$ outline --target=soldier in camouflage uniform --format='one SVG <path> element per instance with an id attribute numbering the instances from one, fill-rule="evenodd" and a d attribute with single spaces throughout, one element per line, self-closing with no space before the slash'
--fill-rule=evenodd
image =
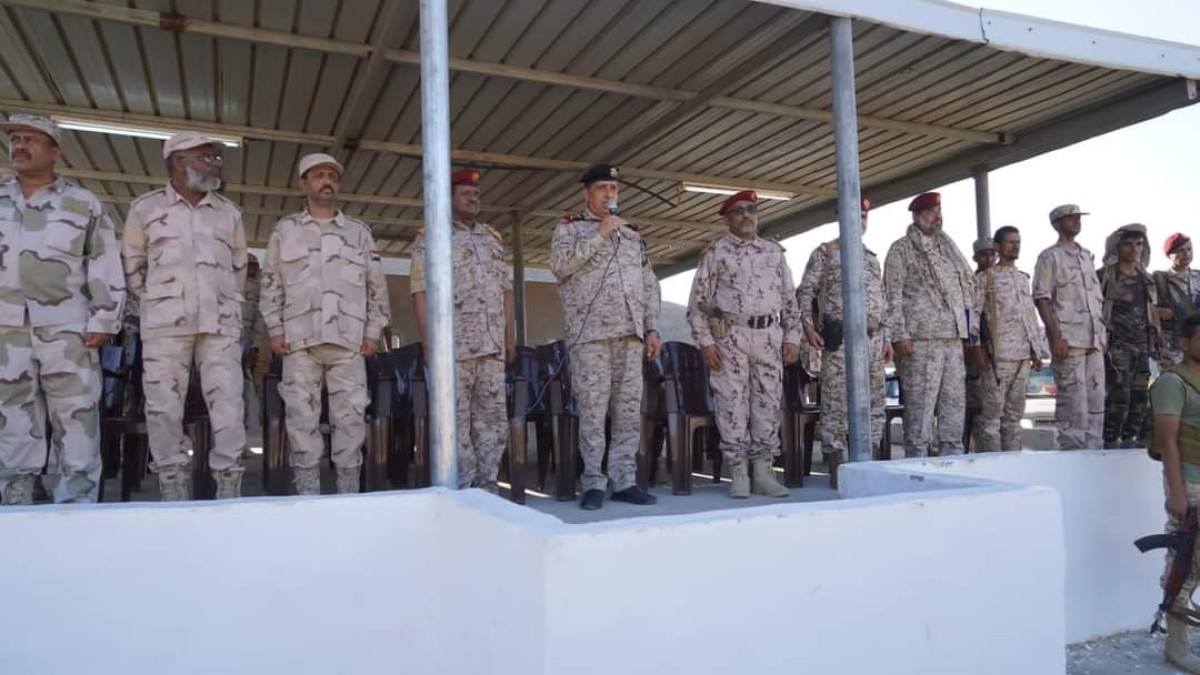
<path id="1" fill-rule="evenodd" d="M 514 362 L 516 354 L 512 288 L 500 233 L 490 226 L 477 220 L 480 208 L 479 171 L 467 168 L 452 175 L 452 234 L 454 283 L 456 380 L 457 458 L 459 487 L 479 487 L 495 494 L 499 465 L 508 440 L 505 364 Z M 424 275 L 425 238 L 421 232 L 413 246 L 410 282 L 419 333 L 426 336 L 427 302 Z"/>
<path id="2" fill-rule="evenodd" d="M 730 231 L 710 244 L 702 255 L 693 282 L 686 315 L 693 337 L 710 372 L 709 378 L 715 398 L 715 416 L 722 450 L 730 464 L 732 480 L 729 493 L 732 498 L 748 498 L 751 492 L 750 466 L 753 472 L 753 493 L 773 497 L 785 497 L 791 493 L 774 478 L 773 459 L 781 452 L 779 434 L 783 365 L 795 363 L 799 355 L 800 327 L 791 272 L 780 243 L 758 237 L 757 193 L 747 190 L 730 196 L 719 209 Z"/>
<path id="3" fill-rule="evenodd" d="M 566 324 L 571 378 L 578 409 L 580 449 L 584 465 L 581 509 L 601 509 L 607 485 L 611 479 L 614 499 L 636 504 L 654 504 L 657 498 L 636 487 L 636 453 L 640 438 L 643 359 L 655 359 L 662 345 L 656 328 L 660 305 L 660 288 L 649 262 L 645 245 L 636 227 L 617 216 L 619 188 L 617 167 L 605 164 L 591 166 L 582 177 L 585 211 L 564 217 L 557 226 L 552 239 L 551 268 L 558 281 Z M 601 469 L 605 448 L 605 414 L 611 415 L 611 438 L 607 478 Z"/>
<path id="4" fill-rule="evenodd" d="M 324 447 L 320 429 L 322 379 L 328 392 L 329 420 L 332 430 L 331 449 L 338 494 L 358 492 L 366 427 L 365 413 L 368 402 L 365 357 L 373 356 L 390 312 L 382 302 L 383 278 L 374 254 L 375 245 L 368 225 L 339 211 L 336 201 L 343 167 L 331 156 L 319 153 L 302 157 L 297 171 L 307 200 L 307 210 L 280 219 L 269 240 L 262 279 L 261 308 L 273 352 L 283 356 L 283 371 L 279 392 L 284 402 L 291 463 L 297 495 L 320 495 L 319 463 Z"/>
<path id="5" fill-rule="evenodd" d="M 1092 253 L 1074 241 L 1081 230 L 1082 213 L 1077 205 L 1065 204 L 1052 209 L 1049 219 L 1059 234 L 1059 242 L 1039 254 L 1032 283 L 1032 294 L 1050 342 L 1056 389 L 1056 408 L 1057 442 L 1060 449 L 1100 448 L 1103 441 L 1105 382 L 1103 354 L 1107 341 L 1107 330 L 1103 318 L 1103 299 Z"/>
<path id="6" fill-rule="evenodd" d="M 801 322 L 807 342 L 812 348 L 823 350 L 820 373 L 820 408 L 821 449 L 830 474 L 830 485 L 837 488 L 837 467 L 846 461 L 848 442 L 848 417 L 846 403 L 846 366 L 844 346 L 840 332 L 843 321 L 840 252 L 840 239 L 835 239 L 817 247 L 811 255 L 796 293 Z M 892 347 L 886 336 L 887 302 L 883 285 L 881 267 L 877 256 L 864 246 L 863 259 L 865 274 L 864 286 L 869 354 L 872 358 L 869 368 L 871 437 L 872 448 L 878 448 L 881 442 L 885 421 L 884 364 L 892 358 Z M 861 202 L 862 226 L 866 232 L 870 201 L 864 196 Z M 813 311 L 814 299 L 817 309 Z"/>
<path id="7" fill-rule="evenodd" d="M 242 306 L 242 331 L 240 343 L 243 357 L 245 416 L 245 423 L 247 430 L 260 427 L 259 410 L 261 381 L 255 375 L 260 354 L 260 348 L 266 336 L 265 328 L 259 307 L 260 303 L 259 263 L 255 255 L 249 254 Z"/>
<path id="8" fill-rule="evenodd" d="M 1154 272 L 1153 277 L 1159 305 L 1158 311 L 1166 355 L 1160 362 L 1160 369 L 1182 362 L 1177 326 L 1200 306 L 1200 271 L 1189 268 L 1193 258 L 1193 246 L 1190 238 L 1182 233 L 1175 233 L 1168 237 L 1164 245 L 1164 254 L 1172 261 L 1170 270 Z"/>
<path id="9" fill-rule="evenodd" d="M 926 456 L 930 449 L 936 415 L 939 455 L 961 454 L 964 450 L 965 378 L 962 344 L 977 332 L 977 327 L 967 324 L 970 313 L 977 316 L 975 282 L 971 268 L 951 239 L 943 231 L 939 193 L 925 193 L 916 197 L 909 205 L 913 220 L 905 235 L 891 246 L 885 262 L 884 277 L 889 309 L 889 337 L 892 341 L 904 395 L 904 431 L 906 456 Z"/>
<path id="10" fill-rule="evenodd" d="M 223 161 L 220 144 L 198 132 L 180 132 L 164 142 L 163 153 L 170 174 L 168 185 L 143 195 L 131 204 L 123 236 L 123 253 L 128 291 L 138 298 L 143 349 L 143 376 L 148 439 L 163 501 L 187 500 L 190 481 L 190 441 L 183 435 L 183 415 L 193 359 L 198 367 L 214 439 L 209 461 L 217 486 L 218 499 L 240 497 L 243 468 L 241 461 L 245 446 L 242 357 L 239 341 L 242 327 L 242 303 L 247 251 L 240 209 L 219 193 Z"/>
<path id="11" fill-rule="evenodd" d="M 981 378 L 979 415 L 976 419 L 976 443 L 978 451 L 1021 450 L 1020 421 L 1024 415 L 1027 384 L 1031 368 L 1041 370 L 1040 331 L 1030 290 L 1030 277 L 1015 267 L 1020 251 L 1020 233 L 1015 227 L 1007 226 L 998 229 L 992 238 L 999 257 L 999 264 L 980 273 L 979 280 L 983 320 L 988 333 L 986 344 L 991 352 L 976 347 Z"/>
<path id="12" fill-rule="evenodd" d="M 966 408 L 965 431 L 973 439 L 975 450 L 980 450 L 982 429 L 980 419 L 984 399 L 994 396 L 996 382 L 979 346 L 969 343 L 964 345 L 964 363 L 966 375 Z M 984 274 L 996 263 L 996 251 L 991 238 L 980 238 L 973 243 L 973 258 L 976 264 L 975 278 L 978 289 Z"/>
<path id="13" fill-rule="evenodd" d="M 1150 255 L 1146 240 L 1145 226 L 1132 224 L 1120 228 L 1109 237 L 1106 248 L 1106 265 L 1098 272 L 1104 299 L 1103 316 L 1109 331 L 1109 342 L 1105 357 L 1106 392 L 1103 437 L 1105 448 L 1141 447 L 1144 438 L 1148 400 L 1150 360 L 1159 356 L 1161 346 L 1155 287 L 1152 278 L 1146 270 Z"/>
<path id="14" fill-rule="evenodd" d="M 102 382 L 98 351 L 119 329 L 125 286 L 113 227 L 96 196 L 54 173 L 54 164 L 60 156 L 58 128 L 48 118 L 14 113 L 1 127 L 8 135 L 9 160 L 16 176 L 0 182 L 0 331 L 0 497 L 3 504 L 31 504 L 36 478 L 47 462 L 47 416 L 50 424 L 51 442 L 60 461 L 61 478 L 53 489 L 54 502 L 94 502 L 97 498 L 101 471 L 99 405 Z"/>

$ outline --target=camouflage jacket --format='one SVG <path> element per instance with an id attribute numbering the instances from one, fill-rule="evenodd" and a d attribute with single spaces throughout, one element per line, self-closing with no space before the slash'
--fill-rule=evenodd
<path id="1" fill-rule="evenodd" d="M 120 256 L 112 223 L 93 194 L 58 175 L 52 183 L 39 189 L 26 200 L 15 177 L 0 182 L 0 325 L 13 326 L 25 325 L 67 327 L 76 331 L 114 334 L 120 331 L 125 287 Z"/>
<path id="2" fill-rule="evenodd" d="M 242 327 L 241 342 L 253 349 L 261 346 L 266 336 L 265 326 L 260 309 L 261 287 L 260 278 L 249 278 L 245 280 L 242 308 L 242 316 L 243 320 Z"/>
<path id="3" fill-rule="evenodd" d="M 978 296 L 972 269 L 951 239 L 943 231 L 932 237 L 923 236 L 914 225 L 910 225 L 906 233 L 890 247 L 885 263 L 884 280 L 888 299 L 889 337 L 892 341 L 931 339 L 967 339 L 976 327 L 974 323 L 968 328 L 968 314 L 978 317 Z"/>
<path id="4" fill-rule="evenodd" d="M 468 226 L 455 222 L 452 227 L 455 353 L 456 360 L 461 361 L 489 355 L 505 353 L 506 335 L 505 294 L 512 290 L 501 235 L 489 225 L 478 223 Z M 410 289 L 413 294 L 425 292 L 424 265 L 425 239 L 423 230 L 417 237 L 413 247 L 410 276 Z"/>
<path id="5" fill-rule="evenodd" d="M 812 253 L 806 266 L 799 286 L 796 291 L 798 308 L 803 326 L 819 332 L 820 328 L 813 306 L 815 300 L 820 315 L 843 320 L 842 279 L 839 240 L 833 240 L 817 247 Z M 876 255 L 864 247 L 863 263 L 866 274 L 864 281 L 867 331 L 872 336 L 885 328 L 887 313 L 887 301 L 883 286 L 881 266 Z"/>
<path id="6" fill-rule="evenodd" d="M 551 269 L 557 279 L 566 323 L 568 345 L 633 335 L 643 339 L 647 331 L 656 330 L 661 301 L 659 285 L 651 267 L 644 242 L 636 229 L 627 223 L 611 239 L 599 235 L 600 219 L 589 211 L 564 217 L 557 226 L 552 237 Z"/>
<path id="7" fill-rule="evenodd" d="M 1030 289 L 1030 276 L 1016 268 L 998 265 L 976 274 L 979 279 L 982 298 L 982 312 L 986 318 L 993 352 L 992 358 L 997 361 L 1018 361 L 1030 359 L 1040 354 L 1040 339 L 1041 333 Z"/>
<path id="8" fill-rule="evenodd" d="M 126 280 L 130 293 L 138 297 L 141 332 L 146 338 L 208 334 L 239 337 L 242 329 L 242 307 L 247 251 L 241 212 L 235 204 L 217 192 L 210 192 L 194 207 L 169 185 L 141 196 L 131 204 L 123 236 L 123 250 Z"/>
<path id="9" fill-rule="evenodd" d="M 364 339 L 379 340 L 390 316 L 390 308 L 384 305 L 383 276 L 374 253 L 375 244 L 368 225 L 339 211 L 333 220 L 322 223 L 304 211 L 284 217 L 278 222 L 270 238 L 262 270 L 261 311 L 268 334 L 272 337 L 284 336 L 291 350 L 332 343 L 358 352 Z"/>
<path id="10" fill-rule="evenodd" d="M 784 334 L 784 342 L 800 345 L 802 337 L 792 275 L 784 254 L 784 247 L 777 242 L 757 237 L 750 241 L 744 241 L 732 234 L 727 233 L 710 244 L 703 253 L 693 280 L 687 315 L 693 338 L 698 346 L 704 347 L 716 344 L 709 324 L 710 314 L 729 313 L 752 316 L 777 315 Z"/>
<path id="11" fill-rule="evenodd" d="M 1077 244 L 1072 247 L 1057 243 L 1042 252 L 1038 257 L 1032 282 L 1032 294 L 1035 302 L 1045 299 L 1050 301 L 1050 309 L 1058 324 L 1062 338 L 1069 347 L 1079 349 L 1105 349 L 1108 341 L 1107 328 L 1103 318 L 1103 296 L 1100 283 L 1095 273 L 1094 257 L 1091 252 Z"/>
<path id="12" fill-rule="evenodd" d="M 1156 308 L 1158 304 L 1155 285 L 1151 276 L 1140 264 L 1133 275 L 1122 275 L 1117 262 L 1101 267 L 1097 272 L 1103 296 L 1103 313 L 1104 323 L 1108 327 L 1109 349 L 1119 347 L 1147 352 L 1155 356 L 1162 345 L 1160 337 L 1160 325 Z M 1139 306 L 1131 301 L 1135 296 L 1129 286 L 1139 287 L 1144 303 Z M 1129 284 L 1126 279 L 1133 280 L 1133 284 Z"/>

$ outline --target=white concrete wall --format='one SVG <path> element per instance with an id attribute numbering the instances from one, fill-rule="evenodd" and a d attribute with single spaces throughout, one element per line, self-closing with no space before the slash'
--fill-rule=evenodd
<path id="1" fill-rule="evenodd" d="M 221 504 L 11 508 L 0 511 L 0 539 L 10 547 L 0 562 L 6 592 L 0 595 L 0 671 L 7 673 L 420 673 L 453 672 L 534 674 L 808 672 L 831 673 L 1063 673 L 1064 662 L 1062 518 L 1057 495 L 1048 489 L 994 485 L 952 476 L 927 475 L 919 483 L 922 494 L 901 493 L 841 502 L 798 504 L 573 526 L 475 491 L 456 493 L 432 490 L 341 498 L 248 500 Z M 1038 556 L 1015 556 L 1024 546 L 1041 551 Z"/>
<path id="2" fill-rule="evenodd" d="M 979 478 L 1016 484 L 1049 486 L 1061 494 L 1066 556 L 1066 605 L 1067 639 L 1070 644 L 1120 632 L 1147 628 L 1162 595 L 1157 582 L 1164 566 L 1162 552 L 1142 554 L 1131 543 L 1140 536 L 1161 532 L 1164 522 L 1161 464 L 1148 459 L 1145 450 L 1106 450 L 1098 451 L 994 453 L 974 455 L 955 460 L 905 460 L 872 467 L 854 467 L 843 474 L 842 489 L 847 498 L 919 490 L 931 474 Z M 1036 545 L 1021 543 L 1011 555 L 1036 557 L 1044 554 Z"/>

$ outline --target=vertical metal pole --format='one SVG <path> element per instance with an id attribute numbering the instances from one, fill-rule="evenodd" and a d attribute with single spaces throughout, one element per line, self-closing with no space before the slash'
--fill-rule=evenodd
<path id="1" fill-rule="evenodd" d="M 527 345 L 526 327 L 525 267 L 523 245 L 523 222 L 525 215 L 517 213 L 514 220 L 512 249 L 513 253 L 513 310 L 517 345 Z"/>
<path id="2" fill-rule="evenodd" d="M 978 165 L 971 170 L 974 178 L 977 226 L 977 234 L 979 239 L 990 239 L 992 235 L 990 219 L 990 200 L 988 180 L 988 170 L 986 166 Z"/>
<path id="3" fill-rule="evenodd" d="M 834 17 L 830 19 L 833 103 L 837 172 L 838 210 L 842 280 L 844 346 L 846 362 L 846 373 L 849 461 L 870 461 L 872 457 L 871 447 L 869 374 L 870 358 L 866 322 L 858 138 L 852 24 L 849 18 Z"/>
<path id="4" fill-rule="evenodd" d="M 451 226 L 448 30 L 446 0 L 420 0 L 420 27 L 424 203 L 426 242 L 426 280 L 428 304 L 429 342 L 427 346 L 430 418 L 432 485 L 457 488 L 455 384 Z"/>

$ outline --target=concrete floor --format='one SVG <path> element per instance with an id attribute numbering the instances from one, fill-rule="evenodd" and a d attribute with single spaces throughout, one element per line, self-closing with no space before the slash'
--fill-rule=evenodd
<path id="1" fill-rule="evenodd" d="M 1145 630 L 1125 633 L 1067 647 L 1067 675 L 1127 675 L 1132 673 L 1142 675 L 1171 675 L 1184 672 L 1166 663 L 1162 657 L 1164 640 L 1163 634 L 1151 635 Z M 1193 629 L 1192 649 L 1200 654 L 1200 633 Z M 1147 625 L 1150 621 L 1153 608 L 1148 608 Z"/>

